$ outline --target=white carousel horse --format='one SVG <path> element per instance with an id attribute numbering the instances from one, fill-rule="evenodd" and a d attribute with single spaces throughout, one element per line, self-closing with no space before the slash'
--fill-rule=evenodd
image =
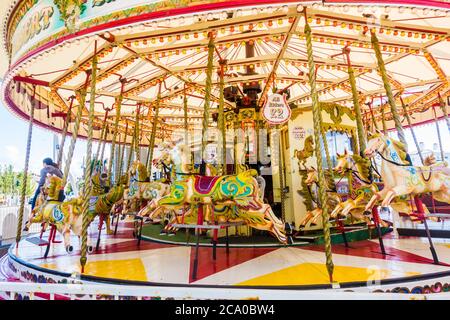
<path id="1" fill-rule="evenodd" d="M 369 212 L 379 199 L 383 199 L 381 205 L 383 207 L 389 206 L 393 199 L 398 196 L 411 195 L 413 196 L 429 192 L 431 192 L 434 198 L 439 201 L 450 203 L 450 170 L 445 163 L 439 163 L 428 166 L 424 166 L 420 167 L 412 166 L 404 162 L 405 154 L 404 147 L 401 143 L 379 133 L 371 136 L 364 154 L 368 157 L 373 157 L 378 153 L 382 158 L 381 174 L 384 184 L 384 188 L 375 194 L 364 209 Z"/>

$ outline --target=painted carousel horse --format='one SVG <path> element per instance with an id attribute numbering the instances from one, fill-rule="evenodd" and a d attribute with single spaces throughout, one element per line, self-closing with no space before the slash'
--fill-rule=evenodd
<path id="1" fill-rule="evenodd" d="M 299 226 L 301 227 L 305 227 L 309 224 L 310 225 L 317 225 L 318 219 L 322 217 L 322 209 L 317 206 L 317 207 L 311 210 L 307 211 L 306 216 L 300 221 Z M 310 192 L 313 185 L 318 183 L 318 174 L 316 169 L 312 167 L 307 169 L 307 176 L 305 182 Z M 328 198 L 328 208 L 332 209 L 339 205 L 341 201 L 340 197 L 334 192 L 327 190 L 328 195 L 327 200 Z M 331 185 L 333 184 L 331 177 L 328 175 L 326 176 L 327 182 L 327 188 L 332 189 Z"/>
<path id="2" fill-rule="evenodd" d="M 337 163 L 333 170 L 339 174 L 342 175 L 349 173 L 356 178 L 357 182 L 354 186 L 358 187 L 362 185 L 367 185 L 372 183 L 370 177 L 370 169 L 371 163 L 369 159 L 364 158 L 357 154 L 349 154 L 345 148 L 344 154 L 341 155 L 337 152 Z"/>
<path id="3" fill-rule="evenodd" d="M 165 143 L 160 146 L 161 156 L 153 160 L 153 165 L 165 172 L 170 174 L 169 175 L 170 182 L 184 179 L 186 175 L 191 175 L 198 174 L 198 170 L 194 169 L 191 159 L 190 147 L 184 144 L 180 144 L 174 145 L 169 143 Z M 218 173 L 217 169 L 210 163 L 206 163 L 206 167 L 205 176 L 216 176 Z"/>
<path id="4" fill-rule="evenodd" d="M 256 170 L 249 170 L 236 175 L 231 175 L 211 177 L 192 175 L 187 175 L 184 180 L 176 181 L 171 185 L 170 194 L 162 198 L 149 208 L 150 216 L 152 219 L 159 214 L 161 210 L 179 210 L 187 206 L 191 207 L 202 206 L 205 208 L 204 216 L 206 221 L 212 222 L 216 219 L 229 222 L 244 221 L 250 226 L 257 229 L 270 231 L 273 234 L 283 243 L 287 243 L 288 240 L 285 234 L 285 227 L 282 221 L 275 216 L 270 206 L 262 201 L 259 191 L 258 183 L 255 177 L 257 174 Z"/>
<path id="5" fill-rule="evenodd" d="M 307 159 L 311 157 L 313 155 L 314 151 L 314 147 L 313 136 L 309 135 L 305 140 L 304 147 L 302 150 L 294 150 L 294 158 L 298 158 L 299 166 L 303 164 L 303 168 L 306 168 L 306 163 Z"/>
<path id="6" fill-rule="evenodd" d="M 128 207 L 127 203 L 132 202 L 136 202 L 135 207 L 139 207 L 139 202 L 146 201 L 151 203 L 156 201 L 170 192 L 170 185 L 164 181 L 154 181 L 150 182 L 147 170 L 145 166 L 140 161 L 135 161 L 132 165 L 129 172 L 129 188 L 125 190 L 124 197 L 124 208 L 127 210 L 122 213 L 126 214 L 128 210 L 129 205 Z M 141 211 L 139 213 L 136 215 L 141 215 Z M 140 208 L 138 210 L 142 210 Z"/>
<path id="7" fill-rule="evenodd" d="M 102 215 L 105 220 L 106 224 L 106 231 L 108 235 L 113 233 L 110 226 L 110 213 L 113 207 L 116 203 L 122 199 L 124 192 L 124 188 L 120 186 L 119 187 L 109 188 L 109 180 L 107 174 L 101 172 L 101 168 L 97 167 L 94 171 L 91 178 L 92 186 L 90 198 L 90 209 L 97 215 Z"/>
<path id="8" fill-rule="evenodd" d="M 128 214 L 130 210 L 135 210 L 135 212 L 139 211 L 143 201 L 153 201 L 169 193 L 169 184 L 164 181 L 156 181 L 150 182 L 147 169 L 146 169 L 145 165 L 138 161 L 135 161 L 130 168 L 129 173 L 129 180 L 128 187 L 124 193 L 122 214 Z"/>
<path id="9" fill-rule="evenodd" d="M 336 208 L 331 215 L 333 219 L 338 216 L 342 216 L 346 217 L 349 214 L 356 219 L 368 222 L 367 215 L 362 216 L 361 208 L 365 208 L 368 202 L 375 193 L 379 191 L 378 185 L 374 182 L 370 182 L 369 174 L 370 160 L 364 158 L 356 154 L 350 154 L 345 150 L 344 154 L 337 156 L 337 164 L 334 169 L 339 174 L 344 174 L 349 172 L 357 179 L 354 179 L 355 197 L 350 197 Z M 395 211 L 408 216 L 416 210 L 415 203 L 409 203 L 405 197 L 398 197 L 391 202 L 391 206 Z M 387 226 L 386 221 L 381 221 L 383 226 Z M 424 205 L 424 211 L 428 213 L 428 209 Z M 426 160 L 431 162 L 434 160 L 431 158 Z"/>
<path id="10" fill-rule="evenodd" d="M 44 188 L 46 190 L 47 198 L 40 206 L 36 206 L 30 214 L 26 227 L 29 228 L 32 223 L 41 223 L 52 224 L 56 226 L 57 231 L 63 235 L 65 245 L 67 252 L 71 253 L 74 247 L 70 245 L 70 229 L 77 236 L 81 236 L 82 220 L 81 214 L 83 201 L 82 197 L 75 198 L 68 201 L 60 202 L 58 200 L 59 195 L 62 185 L 62 179 L 55 176 L 48 176 Z M 112 189 L 106 194 L 96 196 L 92 196 L 89 203 L 88 212 L 90 223 L 99 214 L 103 214 L 110 211 L 113 204 L 123 196 L 123 187 L 117 187 Z M 93 247 L 89 246 L 90 252 Z M 94 175 L 93 180 L 97 179 Z"/>
<path id="11" fill-rule="evenodd" d="M 82 217 L 81 213 L 82 201 L 77 198 L 63 202 L 58 202 L 59 192 L 61 188 L 62 179 L 56 176 L 47 176 L 46 181 L 43 187 L 47 195 L 45 201 L 35 207 L 30 214 L 26 227 L 28 229 L 32 223 L 39 223 L 54 224 L 58 232 L 62 233 L 64 240 L 64 244 L 67 252 L 71 253 L 74 247 L 70 245 L 70 229 L 77 235 L 81 237 Z M 88 245 L 88 251 L 92 252 L 92 246 Z"/>
<path id="12" fill-rule="evenodd" d="M 373 196 L 365 208 L 369 213 L 377 201 L 382 199 L 381 207 L 385 207 L 389 206 L 395 197 L 409 195 L 413 196 L 429 192 L 431 192 L 433 197 L 439 201 L 450 203 L 450 170 L 445 163 L 436 163 L 431 165 L 419 167 L 413 166 L 403 160 L 406 156 L 405 148 L 403 144 L 379 133 L 369 137 L 368 145 L 365 151 L 366 157 L 373 157 L 378 153 L 382 159 L 381 174 L 384 184 L 384 188 Z"/>

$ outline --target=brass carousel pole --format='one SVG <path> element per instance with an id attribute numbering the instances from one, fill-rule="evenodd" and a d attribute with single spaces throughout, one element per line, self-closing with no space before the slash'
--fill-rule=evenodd
<path id="1" fill-rule="evenodd" d="M 354 108 L 357 127 L 357 131 L 359 146 L 359 152 L 362 157 L 366 148 L 366 136 L 364 131 L 364 127 L 362 119 L 361 110 L 359 102 L 359 99 L 354 72 L 351 64 L 350 57 L 350 49 L 347 47 L 343 49 L 343 50 L 346 55 L 347 59 L 348 71 L 350 86 L 351 84 L 353 102 Z"/>
<path id="2" fill-rule="evenodd" d="M 154 114 L 150 139 L 148 149 L 147 166 L 149 173 L 151 181 L 152 179 L 152 164 L 154 152 L 155 143 L 157 127 L 159 114 L 161 95 L 161 90 L 162 82 L 160 82 L 159 85 L 157 97 L 156 106 L 154 110 Z"/>
<path id="3" fill-rule="evenodd" d="M 112 184 L 112 178 L 111 180 L 112 174 L 113 160 L 115 152 L 116 142 L 118 135 L 118 128 L 120 119 L 121 111 L 121 106 L 123 98 L 122 92 L 120 96 L 116 98 L 116 113 L 114 125 L 113 137 L 111 145 L 110 156 L 108 164 L 108 178 L 111 182 L 111 186 Z"/>
<path id="4" fill-rule="evenodd" d="M 386 136 L 388 133 L 387 126 L 386 122 L 384 109 L 383 100 L 382 96 L 380 96 L 380 110 L 381 118 L 382 122 L 383 132 Z M 373 121 L 376 122 L 376 121 L 375 117 Z"/>
<path id="5" fill-rule="evenodd" d="M 126 171 L 124 172 L 128 173 L 131 167 L 133 155 L 134 150 L 134 146 L 136 142 L 136 126 L 134 126 L 133 130 L 133 134 L 131 143 L 129 147 L 129 151 L 128 155 Z"/>
<path id="6" fill-rule="evenodd" d="M 116 178 L 116 185 L 119 185 L 122 174 L 124 162 L 125 152 L 126 144 L 126 140 L 128 133 L 128 123 L 126 120 L 126 124 L 123 141 L 119 151 L 120 151 L 119 157 L 120 159 L 117 177 Z"/>
<path id="7" fill-rule="evenodd" d="M 21 237 L 23 217 L 25 206 L 25 200 L 27 184 L 28 176 L 29 161 L 31 149 L 33 126 L 35 107 L 36 101 L 35 95 L 37 87 L 33 86 L 33 96 L 31 100 L 31 103 L 29 119 L 29 127 L 27 141 L 27 146 L 25 159 L 24 172 L 22 179 L 22 183 L 20 204 L 17 221 L 16 247 L 18 247 Z"/>
<path id="8" fill-rule="evenodd" d="M 227 175 L 226 152 L 227 145 L 226 136 L 225 118 L 224 113 L 224 68 L 226 63 L 223 59 L 219 61 L 220 66 L 219 77 L 220 78 L 219 85 L 219 104 L 218 123 L 219 127 L 222 137 L 221 156 L 222 164 L 222 170 L 221 175 Z"/>
<path id="9" fill-rule="evenodd" d="M 135 152 L 135 161 L 140 161 L 140 126 L 139 128 L 140 120 L 140 116 L 141 104 L 138 104 L 137 106 L 135 122 L 135 137 L 136 135 L 135 142 L 135 146 L 134 144 Z"/>
<path id="10" fill-rule="evenodd" d="M 183 98 L 183 103 L 184 121 L 184 126 L 185 130 L 184 135 L 185 142 L 184 142 L 188 147 L 189 145 L 189 134 L 188 129 L 189 131 L 188 120 L 188 101 L 186 93 L 186 89 L 185 87 Z"/>
<path id="11" fill-rule="evenodd" d="M 73 96 L 72 95 L 69 99 L 71 100 L 70 103 L 68 111 L 66 115 L 63 129 L 62 134 L 58 155 L 57 162 L 58 167 L 61 167 L 61 165 L 63 158 L 63 152 L 68 129 L 71 120 L 71 116 L 73 105 L 74 99 L 77 97 Z"/>
<path id="12" fill-rule="evenodd" d="M 388 76 L 387 75 L 385 65 L 382 56 L 380 48 L 378 39 L 375 32 L 371 31 L 371 40 L 377 61 L 378 62 L 378 66 L 382 79 L 388 100 L 393 118 L 400 142 L 402 142 L 407 150 L 407 146 L 408 146 L 403 128 L 401 122 L 397 109 L 394 97 L 392 91 Z"/>
<path id="13" fill-rule="evenodd" d="M 421 151 L 420 148 L 416 135 L 411 122 L 410 116 L 407 110 L 407 108 L 404 102 L 402 97 L 400 95 L 400 99 L 405 117 L 406 117 L 407 121 L 409 127 L 415 144 L 422 164 L 424 163 L 424 159 Z"/>
<path id="14" fill-rule="evenodd" d="M 313 113 L 314 129 L 315 150 L 317 163 L 319 190 L 319 196 L 322 209 L 323 224 L 326 259 L 326 265 L 330 279 L 330 282 L 333 282 L 333 274 L 334 266 L 332 258 L 331 245 L 331 240 L 329 224 L 329 218 L 328 205 L 325 181 L 325 176 L 322 164 L 322 153 L 320 141 L 320 138 L 323 132 L 321 124 L 320 107 L 318 99 L 318 94 L 316 90 L 315 67 L 312 45 L 311 34 L 311 29 L 306 17 L 306 10 L 304 10 L 305 18 L 305 25 L 304 32 L 306 36 L 306 41 L 308 61 L 309 71 L 309 82 L 311 89 L 311 95 L 313 108 L 312 109 Z M 324 145 L 326 145 L 326 140 L 324 140 Z"/>
<path id="15" fill-rule="evenodd" d="M 90 78 L 90 73 L 87 73 L 85 84 L 83 88 L 76 92 L 76 98 L 79 103 L 75 117 L 74 127 L 72 132 L 71 143 L 69 149 L 68 155 L 65 163 L 62 183 L 61 184 L 61 188 L 60 193 L 62 198 L 64 188 L 67 182 L 68 176 L 69 178 L 69 173 L 78 136 L 82 113 L 85 106 L 86 98 L 86 88 Z"/>
<path id="16" fill-rule="evenodd" d="M 278 159 L 279 165 L 278 163 L 279 169 L 279 173 L 280 195 L 280 201 L 281 207 L 282 221 L 285 221 L 285 214 L 286 210 L 285 199 L 285 194 L 284 190 L 285 186 L 284 168 L 283 145 L 282 131 L 281 126 L 278 126 L 279 138 L 279 155 Z"/>
<path id="17" fill-rule="evenodd" d="M 204 175 L 206 171 L 206 163 L 204 157 L 206 149 L 207 140 L 205 136 L 207 133 L 209 125 L 210 107 L 211 96 L 212 84 L 213 60 L 214 56 L 214 38 L 212 33 L 209 34 L 208 53 L 208 58 L 206 74 L 205 96 L 204 101 L 204 110 L 202 126 L 202 139 L 201 152 L 202 162 L 200 168 L 200 173 Z"/>
<path id="18" fill-rule="evenodd" d="M 82 212 L 81 253 L 80 263 L 81 265 L 81 271 L 83 274 L 87 260 L 87 253 L 88 227 L 91 221 L 89 214 L 89 203 L 92 190 L 91 171 L 92 167 L 91 164 L 92 142 L 95 105 L 96 86 L 97 74 L 97 43 L 95 43 L 95 50 L 92 62 L 92 70 L 90 88 L 90 102 L 88 126 L 88 135 L 86 155 L 86 166 L 84 180 L 84 184 L 83 201 Z"/>
<path id="19" fill-rule="evenodd" d="M 94 160 L 95 160 L 96 163 L 99 159 L 101 163 L 102 162 L 104 149 L 103 148 L 104 145 L 106 141 L 108 126 L 106 125 L 109 111 L 109 109 L 106 109 L 103 122 L 102 123 L 102 128 L 100 136 L 100 140 L 99 138 L 98 143 L 97 149 Z M 101 158 L 100 156 L 101 153 Z"/>

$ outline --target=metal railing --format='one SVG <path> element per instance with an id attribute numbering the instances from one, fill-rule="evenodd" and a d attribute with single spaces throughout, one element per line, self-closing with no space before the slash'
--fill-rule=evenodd
<path id="1" fill-rule="evenodd" d="M 426 294 L 384 293 L 354 292 L 328 290 L 290 290 L 250 289 L 232 288 L 225 290 L 221 288 L 175 287 L 162 287 L 111 285 L 85 284 L 44 284 L 36 283 L 0 282 L 0 295 L 5 299 L 33 300 L 37 299 L 54 300 L 174 300 L 221 300 L 225 299 L 236 300 L 450 300 L 450 293 Z"/>

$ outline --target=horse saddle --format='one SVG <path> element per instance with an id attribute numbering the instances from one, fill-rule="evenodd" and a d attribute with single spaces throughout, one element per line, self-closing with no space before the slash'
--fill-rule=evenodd
<path id="1" fill-rule="evenodd" d="M 219 176 L 195 176 L 195 180 L 194 187 L 196 192 L 202 194 L 206 194 L 210 193 L 213 188 L 218 180 L 222 177 Z"/>

